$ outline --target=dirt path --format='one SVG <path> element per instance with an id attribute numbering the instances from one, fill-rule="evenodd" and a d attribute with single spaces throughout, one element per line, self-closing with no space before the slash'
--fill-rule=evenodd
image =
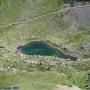
<path id="1" fill-rule="evenodd" d="M 81 89 L 75 86 L 69 87 L 70 86 L 59 85 L 57 86 L 56 87 L 56 88 L 52 90 L 81 90 Z"/>

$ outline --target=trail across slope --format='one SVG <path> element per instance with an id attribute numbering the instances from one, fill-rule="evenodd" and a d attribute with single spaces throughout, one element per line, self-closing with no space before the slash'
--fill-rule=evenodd
<path id="1" fill-rule="evenodd" d="M 39 18 L 46 16 L 51 15 L 58 12 L 62 12 L 68 10 L 77 8 L 81 8 L 90 7 L 90 5 L 85 5 L 83 6 L 78 6 L 66 8 L 54 11 L 55 12 L 51 12 L 38 16 L 34 16 L 36 17 L 31 18 L 21 21 L 14 23 L 13 23 L 2 25 L 0 27 L 1 28 L 10 26 L 15 25 L 21 24 L 27 22 L 38 19 Z"/>

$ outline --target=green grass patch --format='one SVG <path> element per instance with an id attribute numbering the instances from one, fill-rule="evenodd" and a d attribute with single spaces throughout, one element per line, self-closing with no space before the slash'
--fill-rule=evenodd
<path id="1" fill-rule="evenodd" d="M 14 85 L 12 86 L 17 86 L 21 89 L 19 90 L 26 90 L 24 89 L 29 90 L 52 90 L 52 88 L 53 88 L 57 85 L 62 84 L 71 86 L 74 85 L 78 86 L 82 88 L 84 87 L 85 81 L 85 75 L 87 75 L 83 72 L 71 72 L 69 75 L 65 74 L 55 71 L 45 71 L 47 72 L 39 71 L 34 71 L 36 72 L 19 73 L 18 73 L 15 75 L 10 73 L 8 74 L 6 73 L 0 74 L 0 87 L 3 86 L 9 86 L 7 85 L 11 86 Z"/>

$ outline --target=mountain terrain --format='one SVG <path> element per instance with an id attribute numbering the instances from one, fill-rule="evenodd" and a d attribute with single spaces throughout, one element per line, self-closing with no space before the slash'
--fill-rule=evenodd
<path id="1" fill-rule="evenodd" d="M 87 85 L 88 72 L 89 72 L 90 68 L 90 2 L 87 0 L 88 1 L 82 0 L 69 0 L 67 3 L 67 0 L 0 0 L 0 87 L 13 86 L 17 86 L 22 90 L 53 90 L 57 85 L 61 85 L 77 86 L 81 88 L 82 90 L 86 90 L 90 88 L 90 84 Z M 69 56 L 77 58 L 77 60 L 72 59 L 68 58 L 62 58 L 53 56 L 33 55 L 28 55 L 24 54 L 17 50 L 18 47 L 27 45 L 29 43 L 34 42 L 37 41 L 42 41 L 49 44 L 51 46 L 61 51 L 67 56 Z M 88 80 L 89 84 L 90 80 Z"/>

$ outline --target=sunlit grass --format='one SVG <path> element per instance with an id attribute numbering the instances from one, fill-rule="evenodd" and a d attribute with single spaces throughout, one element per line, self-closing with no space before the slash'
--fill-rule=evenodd
<path id="1" fill-rule="evenodd" d="M 85 83 L 85 75 L 87 75 L 83 72 L 72 72 L 67 75 L 68 74 L 64 74 L 56 71 L 44 71 L 46 72 L 40 71 L 33 71 L 35 72 L 20 73 L 15 74 L 15 75 L 11 73 L 7 74 L 9 73 L 4 73 L 0 74 L 0 87 L 2 86 L 6 87 L 4 86 L 17 86 L 21 89 L 19 90 L 26 90 L 24 89 L 29 90 L 52 90 L 56 85 L 60 85 L 60 84 L 64 85 L 68 85 L 70 86 L 75 85 L 79 87 L 83 88 Z"/>

